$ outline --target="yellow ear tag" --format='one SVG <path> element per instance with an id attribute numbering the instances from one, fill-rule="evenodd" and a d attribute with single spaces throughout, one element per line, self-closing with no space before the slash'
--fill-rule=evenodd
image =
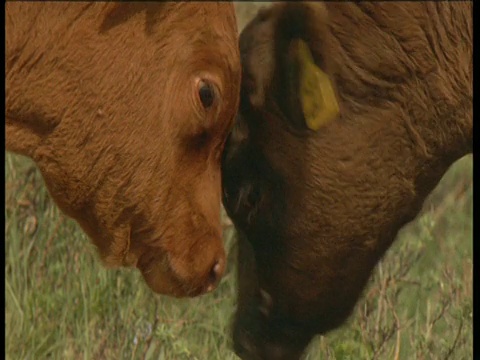
<path id="1" fill-rule="evenodd" d="M 308 128 L 315 131 L 334 119 L 339 114 L 339 107 L 332 84 L 327 74 L 322 71 L 314 62 L 312 55 L 306 43 L 301 40 L 297 40 L 298 59 L 300 63 L 299 69 L 300 73 L 299 76 L 300 98 L 304 115 Z"/>

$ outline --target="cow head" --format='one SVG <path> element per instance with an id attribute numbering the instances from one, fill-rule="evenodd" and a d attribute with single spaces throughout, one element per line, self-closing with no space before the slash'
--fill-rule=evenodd
<path id="1" fill-rule="evenodd" d="M 301 267 L 308 264 L 308 254 L 300 254 L 296 249 L 302 250 L 301 238 L 297 244 L 295 231 L 304 231 L 303 226 L 292 228 L 292 217 L 310 222 L 315 214 L 305 214 L 298 200 L 306 196 L 306 178 L 309 169 L 305 167 L 308 140 L 318 135 L 315 131 L 323 121 L 327 122 L 334 119 L 338 111 L 333 85 L 326 76 L 327 66 L 320 53 L 312 54 L 309 43 L 315 44 L 325 31 L 325 9 L 320 4 L 311 7 L 313 13 L 304 7 L 285 5 L 262 10 L 242 32 L 240 42 L 243 69 L 240 111 L 235 125 L 228 140 L 223 160 L 224 204 L 239 233 L 239 303 L 234 326 L 234 344 L 237 354 L 246 359 L 293 359 L 298 358 L 315 332 L 316 320 L 330 307 L 328 298 L 323 309 L 312 309 L 309 303 L 301 317 L 291 314 L 292 308 L 315 299 L 316 289 L 299 289 L 307 270 Z M 308 88 L 308 80 L 315 79 L 318 74 L 324 76 L 331 100 L 328 104 L 318 104 L 319 89 L 311 88 L 305 93 L 300 90 Z M 327 331 L 348 313 L 348 306 L 340 304 L 346 308 L 322 317 L 322 323 Z M 305 117 L 302 108 L 313 104 L 324 116 Z M 311 283 L 310 288 L 322 285 Z"/>
<path id="2" fill-rule="evenodd" d="M 155 292 L 178 297 L 198 295 L 214 288 L 224 271 L 225 257 L 220 222 L 221 186 L 220 160 L 225 140 L 238 106 L 240 71 L 236 22 L 232 3 L 135 3 L 50 4 L 16 3 L 7 5 L 6 128 L 7 149 L 31 157 L 40 169 L 50 193 L 61 209 L 76 220 L 95 243 L 107 266 L 137 266 L 149 286 Z"/>
<path id="3" fill-rule="evenodd" d="M 450 57 L 463 66 L 454 69 L 458 83 L 439 83 L 440 74 L 431 74 L 432 69 L 442 69 L 443 64 L 436 63 L 420 26 L 415 23 L 426 13 L 420 4 L 292 3 L 278 4 L 260 12 L 243 30 L 240 37 L 242 84 L 239 116 L 227 142 L 222 161 L 224 205 L 239 234 L 239 296 L 233 331 L 235 352 L 245 359 L 298 359 L 314 335 L 326 333 L 343 323 L 349 316 L 376 263 L 390 245 L 401 227 L 416 216 L 426 195 L 430 192 L 453 161 L 471 151 L 472 127 L 471 98 L 459 96 L 471 93 L 471 70 L 468 66 L 472 49 L 462 52 L 466 47 L 451 45 Z M 405 41 L 405 46 L 419 46 L 414 54 L 395 51 L 399 41 Z M 387 21 L 400 35 L 392 40 L 385 29 Z M 454 23 L 468 24 L 469 14 L 465 11 L 465 18 Z M 376 29 L 372 17 L 383 23 Z M 440 108 L 435 100 L 441 98 L 444 108 Z M 468 39 L 468 30 L 458 38 Z"/>

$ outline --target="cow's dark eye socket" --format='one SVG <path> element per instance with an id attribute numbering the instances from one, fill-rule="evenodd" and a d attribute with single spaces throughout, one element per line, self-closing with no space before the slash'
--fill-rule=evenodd
<path id="1" fill-rule="evenodd" d="M 207 109 L 212 106 L 213 103 L 215 99 L 215 91 L 213 87 L 209 82 L 202 80 L 199 83 L 199 87 L 198 91 L 199 97 L 205 109 Z"/>

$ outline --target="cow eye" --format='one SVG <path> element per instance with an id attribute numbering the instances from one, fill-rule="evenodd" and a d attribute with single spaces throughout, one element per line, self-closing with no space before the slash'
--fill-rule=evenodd
<path id="1" fill-rule="evenodd" d="M 215 99 L 215 91 L 212 85 L 208 82 L 204 80 L 199 81 L 198 90 L 198 94 L 204 108 L 207 109 L 211 107 Z"/>

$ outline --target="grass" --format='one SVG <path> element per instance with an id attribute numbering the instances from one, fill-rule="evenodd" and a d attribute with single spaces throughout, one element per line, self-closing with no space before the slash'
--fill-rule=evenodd
<path id="1" fill-rule="evenodd" d="M 62 215 L 49 197 L 39 173 L 31 161 L 7 153 L 5 162 L 6 178 L 5 229 L 5 306 L 6 359 L 172 359 L 225 360 L 238 358 L 231 352 L 230 323 L 235 308 L 236 294 L 234 254 L 235 250 L 234 230 L 225 224 L 225 244 L 230 257 L 226 274 L 216 291 L 206 296 L 188 300 L 178 300 L 155 295 L 145 285 L 139 272 L 132 270 L 107 270 L 102 267 L 93 247 L 75 222 Z M 310 346 L 307 359 L 469 359 L 473 358 L 472 235 L 473 182 L 472 157 L 468 156 L 455 164 L 426 203 L 424 212 L 416 221 L 403 229 L 398 239 L 380 264 L 349 322 L 343 327 L 323 337 L 318 337 Z M 257 3 L 237 4 L 239 28 L 255 13 Z"/>
<path id="2" fill-rule="evenodd" d="M 176 300 L 152 294 L 144 283 L 139 272 L 132 270 L 107 270 L 102 267 L 93 247 L 76 223 L 61 214 L 46 192 L 42 179 L 32 162 L 22 157 L 6 154 L 6 202 L 5 243 L 6 351 L 7 359 L 233 359 L 230 340 L 230 320 L 235 308 L 234 230 L 227 226 L 225 230 L 225 243 L 230 256 L 227 272 L 219 287 L 213 294 L 190 300 Z M 405 228 L 376 271 L 372 280 L 349 323 L 340 329 L 316 340 L 310 347 L 308 359 L 472 359 L 473 334 L 472 327 L 472 203 L 472 157 L 468 156 L 456 163 L 446 175 L 425 206 L 425 211 L 416 221 Z"/>

